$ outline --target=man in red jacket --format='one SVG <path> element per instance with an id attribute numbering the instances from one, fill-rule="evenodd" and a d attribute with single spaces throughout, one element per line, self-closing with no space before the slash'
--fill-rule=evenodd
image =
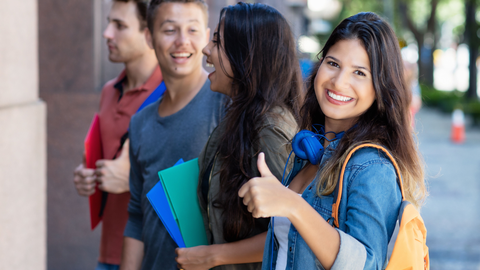
<path id="1" fill-rule="evenodd" d="M 103 213 L 103 221 L 99 261 L 96 270 L 111 269 L 118 269 L 121 259 L 123 240 L 123 233 L 128 217 L 127 207 L 130 198 L 129 187 L 129 176 L 130 166 L 128 150 L 128 139 L 122 147 L 121 140 L 127 131 L 131 117 L 162 81 L 162 75 L 154 51 L 148 45 L 144 36 L 147 30 L 146 13 L 148 1 L 144 0 L 114 0 L 111 10 L 108 16 L 108 25 L 103 34 L 106 40 L 109 51 L 109 60 L 116 63 L 124 63 L 125 68 L 119 76 L 106 83 L 102 91 L 98 115 L 99 115 L 100 129 L 104 159 L 97 162 L 97 169 L 86 169 L 82 163 L 74 170 L 74 183 L 79 195 L 88 197 L 94 193 L 97 183 L 101 190 L 109 193 Z"/>

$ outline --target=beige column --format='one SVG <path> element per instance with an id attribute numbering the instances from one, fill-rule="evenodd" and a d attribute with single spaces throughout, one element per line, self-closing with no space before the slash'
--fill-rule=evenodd
<path id="1" fill-rule="evenodd" d="M 21 1 L 3 1 L 0 10 L 0 140 L 0 269 L 46 270 L 46 106 L 38 97 L 38 29 L 37 0 L 23 0 Z"/>

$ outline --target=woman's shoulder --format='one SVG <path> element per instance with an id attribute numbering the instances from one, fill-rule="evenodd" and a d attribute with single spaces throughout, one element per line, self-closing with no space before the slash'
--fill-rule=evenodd
<path id="1" fill-rule="evenodd" d="M 260 133 L 263 133 L 271 131 L 275 131 L 283 133 L 290 139 L 295 135 L 295 133 L 298 129 L 298 125 L 296 120 L 292 113 L 288 109 L 278 106 L 276 106 L 267 113 L 265 118 L 261 125 L 262 125 Z"/>
<path id="2" fill-rule="evenodd" d="M 383 164 L 388 165 L 394 168 L 392 160 L 388 157 L 386 153 L 382 150 L 373 146 L 366 146 L 356 150 L 352 155 L 348 162 L 347 167 L 355 166 L 358 167 L 364 167 L 368 166 L 372 164 Z M 387 151 L 389 150 L 383 146 L 378 145 Z"/>
<path id="3" fill-rule="evenodd" d="M 373 190 L 384 190 L 384 188 L 395 190 L 399 189 L 397 182 L 397 174 L 394 166 L 392 160 L 388 157 L 386 153 L 379 149 L 374 147 L 365 147 L 359 149 L 354 153 L 349 161 L 348 161 L 345 172 L 344 184 L 348 185 L 348 190 L 353 183 L 358 186 L 371 186 Z"/>

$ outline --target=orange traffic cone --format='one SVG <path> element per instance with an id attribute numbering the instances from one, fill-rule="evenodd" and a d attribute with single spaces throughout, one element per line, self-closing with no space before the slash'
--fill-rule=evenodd
<path id="1" fill-rule="evenodd" d="M 465 119 L 463 111 L 460 109 L 455 109 L 452 114 L 452 128 L 451 139 L 453 143 L 455 143 L 459 144 L 464 143 L 465 139 Z"/>

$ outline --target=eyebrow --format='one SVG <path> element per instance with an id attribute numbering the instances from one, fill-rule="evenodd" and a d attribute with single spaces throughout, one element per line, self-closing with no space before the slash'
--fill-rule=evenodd
<path id="1" fill-rule="evenodd" d="M 167 23 L 175 23 L 176 21 L 168 19 L 164 21 L 160 24 L 160 27 Z M 190 20 L 187 22 L 191 23 L 189 22 L 195 22 L 200 23 L 199 20 L 195 19 Z"/>
<path id="2" fill-rule="evenodd" d="M 109 17 L 107 17 L 107 21 L 110 22 L 110 21 L 122 23 L 125 23 L 123 20 L 114 18 L 113 19 Z"/>
<path id="3" fill-rule="evenodd" d="M 353 67 L 357 69 L 362 69 L 367 71 L 371 73 L 369 69 L 365 67 L 361 66 L 358 66 L 354 65 Z M 335 61 L 340 62 L 341 62 L 341 61 L 332 56 L 327 56 L 324 58 L 330 58 Z"/>

